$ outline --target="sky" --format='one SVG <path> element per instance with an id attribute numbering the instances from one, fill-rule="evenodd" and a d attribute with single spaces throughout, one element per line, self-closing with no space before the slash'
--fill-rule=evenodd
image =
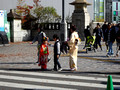
<path id="1" fill-rule="evenodd" d="M 53 6 L 56 10 L 59 15 L 62 15 L 62 0 L 41 0 L 41 5 L 44 6 Z M 3 10 L 7 10 L 7 12 L 11 11 L 9 10 L 12 9 L 16 8 L 17 4 L 17 0 L 0 0 L 0 9 Z M 72 2 L 76 0 L 65 0 L 65 16 L 69 15 L 70 14 L 71 16 L 74 10 L 74 6 L 70 5 L 71 4 L 68 4 Z M 93 0 L 88 0 L 86 1 L 92 4 L 92 5 L 87 7 L 88 9 L 89 15 L 90 13 L 91 20 L 93 20 Z M 28 5 L 33 5 L 33 0 L 24 0 L 27 2 L 24 2 Z"/>

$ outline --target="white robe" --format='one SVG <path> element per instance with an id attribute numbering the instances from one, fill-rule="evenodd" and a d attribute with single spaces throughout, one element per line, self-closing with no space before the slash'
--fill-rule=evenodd
<path id="1" fill-rule="evenodd" d="M 78 45 L 79 44 L 75 45 L 75 39 L 78 39 L 79 38 L 78 33 L 74 31 L 71 35 L 69 43 L 70 49 L 70 58 L 69 62 L 71 70 L 72 69 L 76 69 L 77 71 L 77 59 L 78 49 Z"/>

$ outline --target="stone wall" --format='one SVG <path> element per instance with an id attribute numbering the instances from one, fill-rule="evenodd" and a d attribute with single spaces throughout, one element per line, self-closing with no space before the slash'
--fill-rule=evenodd
<path id="1" fill-rule="evenodd" d="M 11 41 L 14 42 L 18 42 L 22 41 L 21 32 L 21 20 L 15 19 L 13 20 L 11 26 L 12 24 L 11 37 Z"/>
<path id="2" fill-rule="evenodd" d="M 26 41 L 30 40 L 31 36 L 31 30 L 22 30 L 21 27 L 21 20 L 17 19 L 13 19 L 15 20 L 11 21 L 11 28 L 12 26 L 11 31 L 11 42 L 17 42 Z"/>

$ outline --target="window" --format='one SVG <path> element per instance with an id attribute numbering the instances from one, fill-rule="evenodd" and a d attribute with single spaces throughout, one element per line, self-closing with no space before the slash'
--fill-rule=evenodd
<path id="1" fill-rule="evenodd" d="M 100 22 L 98 21 L 104 21 L 104 0 L 94 0 L 94 17 L 95 21 L 96 21 Z"/>
<path id="2" fill-rule="evenodd" d="M 119 22 L 120 14 L 120 0 L 113 0 L 112 8 L 113 12 L 113 21 L 116 21 L 118 23 Z"/>
<path id="3" fill-rule="evenodd" d="M 118 2 L 118 10 L 120 10 L 120 2 Z"/>

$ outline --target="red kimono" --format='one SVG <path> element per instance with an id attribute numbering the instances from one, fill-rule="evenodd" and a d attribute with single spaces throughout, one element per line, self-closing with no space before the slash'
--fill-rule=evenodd
<path id="1" fill-rule="evenodd" d="M 49 55 L 48 46 L 44 44 L 42 44 L 40 48 L 40 50 L 39 55 L 40 53 L 39 58 L 39 62 L 38 66 L 41 66 L 41 69 L 47 69 L 48 56 Z"/>

